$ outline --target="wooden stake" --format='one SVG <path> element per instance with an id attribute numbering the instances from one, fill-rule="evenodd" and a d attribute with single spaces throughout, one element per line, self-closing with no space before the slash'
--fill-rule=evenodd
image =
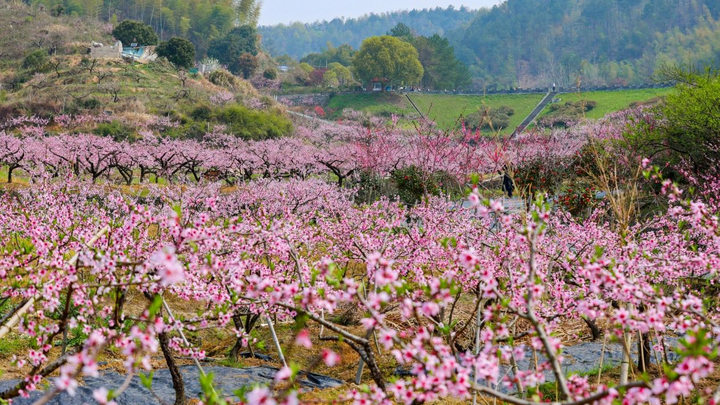
<path id="1" fill-rule="evenodd" d="M 604 358 L 604 354 L 606 347 L 607 337 L 607 333 L 606 331 L 603 335 L 603 341 L 600 360 L 599 366 L 598 375 L 597 385 L 600 385 L 601 376 L 603 367 Z"/>
<path id="2" fill-rule="evenodd" d="M 283 354 L 281 346 L 276 334 L 273 323 L 268 315 L 267 317 L 266 315 L 266 322 L 267 322 L 270 329 L 275 346 L 279 356 L 284 366 L 287 367 L 287 364 Z"/>

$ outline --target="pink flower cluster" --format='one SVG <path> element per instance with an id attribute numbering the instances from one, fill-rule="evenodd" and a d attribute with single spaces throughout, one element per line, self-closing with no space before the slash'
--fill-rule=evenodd
<path id="1" fill-rule="evenodd" d="M 571 154 L 584 144 L 582 135 L 564 140 L 529 136 L 512 145 L 480 139 L 469 133 L 461 140 L 430 130 L 413 134 L 382 128 L 303 129 L 292 139 L 246 142 L 218 132 L 201 141 L 156 139 L 129 144 L 86 135 L 60 135 L 42 138 L 5 133 L 0 140 L 38 182 L 0 196 L 0 297 L 29 307 L 13 329 L 34 344 L 13 362 L 25 376 L 11 395 L 25 395 L 43 385 L 46 367 L 59 360 L 59 376 L 51 376 L 52 392 L 73 393 L 81 376 L 99 374 L 98 356 L 110 348 L 121 355 L 128 377 L 151 368 L 150 357 L 162 348 L 160 336 L 169 336 L 169 351 L 196 359 L 205 357 L 204 349 L 185 342 L 178 333 L 212 328 L 240 339 L 244 345 L 255 344 L 254 336 L 231 322 L 236 314 L 289 322 L 307 320 L 291 341 L 302 349 L 319 349 L 318 363 L 331 368 L 348 360 L 326 346 L 328 340 L 347 345 L 363 359 L 369 372 L 368 388 L 351 389 L 337 400 L 358 404 L 422 403 L 451 397 L 466 401 L 477 395 L 519 405 L 528 401 L 506 392 L 527 392 L 553 375 L 565 405 L 622 402 L 627 405 L 677 403 L 711 380 L 720 343 L 720 311 L 694 286 L 700 281 L 716 285 L 720 271 L 720 227 L 715 209 L 701 201 L 688 201 L 671 182 L 662 187 L 673 203 L 666 213 L 646 218 L 619 232 L 600 211 L 582 221 L 539 201 L 523 214 L 508 213 L 501 201 L 484 201 L 473 188 L 468 210 L 446 197 L 430 197 L 411 207 L 384 199 L 361 205 L 354 202 L 352 192 L 312 177 L 320 166 L 346 177 L 350 171 L 364 169 L 382 173 L 412 163 L 430 171 L 447 170 L 460 178 L 479 168 L 501 167 L 509 158 L 518 161 Z M 558 333 L 568 321 L 596 321 L 612 339 L 645 336 L 651 347 L 663 346 L 674 335 L 680 360 L 664 368 L 659 377 L 606 385 L 585 377 L 567 377 L 562 367 L 564 343 Z M 144 185 L 141 192 L 80 181 L 82 172 L 96 180 L 112 170 L 157 172 L 168 178 L 200 175 L 207 167 L 242 178 L 232 190 L 220 190 L 218 183 Z M 241 399 L 248 404 L 299 404 L 297 392 L 256 387 Z M 159 304 L 160 298 L 191 303 L 195 313 L 175 319 Z M 407 369 L 410 376 L 391 380 L 377 364 L 379 355 Z M 64 333 L 76 334 L 83 343 L 63 359 L 55 348 Z M 361 330 L 330 321 L 350 307 L 361 315 Z M 93 395 L 100 404 L 111 404 L 124 387 L 106 387 Z M 295 381 L 297 372 L 283 367 L 275 377 L 277 383 Z M 720 389 L 701 393 L 713 404 L 720 404 Z M 515 365 L 530 353 L 535 359 L 524 370 Z M 317 338 L 309 326 L 323 327 L 323 339 Z"/>

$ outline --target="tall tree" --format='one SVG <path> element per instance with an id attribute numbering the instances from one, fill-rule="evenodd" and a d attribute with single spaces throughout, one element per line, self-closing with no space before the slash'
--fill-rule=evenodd
<path id="1" fill-rule="evenodd" d="M 339 63 L 332 63 L 328 66 L 330 71 L 334 73 L 339 85 L 343 86 L 352 84 L 353 80 L 354 82 L 352 72 L 348 68 Z"/>
<path id="2" fill-rule="evenodd" d="M 232 61 L 229 67 L 234 74 L 241 75 L 245 80 L 250 79 L 257 69 L 258 67 L 258 61 L 256 57 L 249 53 L 244 53 Z"/>
<path id="3" fill-rule="evenodd" d="M 221 63 L 226 64 L 234 63 L 243 54 L 257 55 L 258 51 L 257 44 L 257 33 L 254 27 L 246 25 L 232 29 L 227 35 L 211 41 L 208 51 L 208 56 L 218 59 Z"/>
<path id="4" fill-rule="evenodd" d="M 339 63 L 342 65 L 347 67 L 351 65 L 353 57 L 356 51 L 348 44 L 344 44 L 338 47 L 333 47 L 331 43 L 328 43 L 326 50 L 320 53 L 314 53 L 307 55 L 300 60 L 300 62 L 304 62 L 317 67 L 329 67 L 330 64 L 335 63 Z"/>
<path id="5" fill-rule="evenodd" d="M 246 25 L 248 26 L 257 27 L 261 12 L 263 1 L 261 0 L 239 0 L 236 4 L 236 11 L 237 15 L 236 26 L 242 26 Z"/>
<path id="6" fill-rule="evenodd" d="M 424 72 L 422 65 L 418 59 L 418 52 L 412 45 L 393 36 L 380 36 L 366 39 L 353 59 L 353 65 L 358 75 L 366 82 L 376 79 L 386 80 L 392 83 L 404 82 L 406 84 L 415 84 L 420 82 Z"/>
<path id="7" fill-rule="evenodd" d="M 466 87 L 471 83 L 471 75 L 466 65 L 457 59 L 453 48 L 447 39 L 436 34 L 428 38 L 423 36 L 409 37 L 404 38 L 417 49 L 420 61 L 424 69 L 423 77 L 421 82 L 423 87 L 448 90 Z"/>
<path id="8" fill-rule="evenodd" d="M 125 20 L 113 29 L 112 33 L 115 38 L 123 43 L 124 46 L 128 46 L 132 43 L 136 43 L 142 46 L 150 46 L 158 44 L 158 37 L 153 28 L 143 22 L 131 20 Z"/>
<path id="9" fill-rule="evenodd" d="M 413 37 L 413 33 L 411 29 L 406 24 L 402 23 L 398 23 L 394 28 L 388 31 L 387 35 L 400 38 L 407 39 Z"/>

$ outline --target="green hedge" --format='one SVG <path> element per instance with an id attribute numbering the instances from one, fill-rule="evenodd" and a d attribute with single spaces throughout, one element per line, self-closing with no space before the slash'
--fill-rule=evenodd
<path id="1" fill-rule="evenodd" d="M 215 119 L 219 122 L 227 125 L 230 132 L 239 137 L 258 140 L 263 139 L 277 138 L 289 134 L 293 129 L 291 121 L 278 112 L 273 111 L 269 112 L 264 111 L 252 110 L 240 105 L 232 105 L 219 110 L 215 115 Z"/>

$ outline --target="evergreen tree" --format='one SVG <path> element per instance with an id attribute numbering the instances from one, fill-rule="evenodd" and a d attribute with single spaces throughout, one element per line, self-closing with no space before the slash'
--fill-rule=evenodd
<path id="1" fill-rule="evenodd" d="M 236 63 L 243 54 L 257 55 L 258 51 L 257 44 L 257 33 L 255 28 L 246 25 L 232 29 L 228 34 L 220 38 L 211 41 L 208 51 L 208 56 L 218 59 L 222 63 L 228 65 L 232 63 Z"/>
<path id="2" fill-rule="evenodd" d="M 157 55 L 160 57 L 164 57 L 178 68 L 184 68 L 186 69 L 192 67 L 195 60 L 195 48 L 191 42 L 182 38 L 171 38 L 171 39 L 160 44 L 157 49 Z"/>
<path id="3" fill-rule="evenodd" d="M 136 43 L 141 46 L 150 46 L 158 44 L 158 37 L 154 30 L 149 26 L 139 21 L 125 20 L 113 29 L 112 34 L 117 40 L 121 41 L 124 46 L 129 46 L 133 43 Z"/>

